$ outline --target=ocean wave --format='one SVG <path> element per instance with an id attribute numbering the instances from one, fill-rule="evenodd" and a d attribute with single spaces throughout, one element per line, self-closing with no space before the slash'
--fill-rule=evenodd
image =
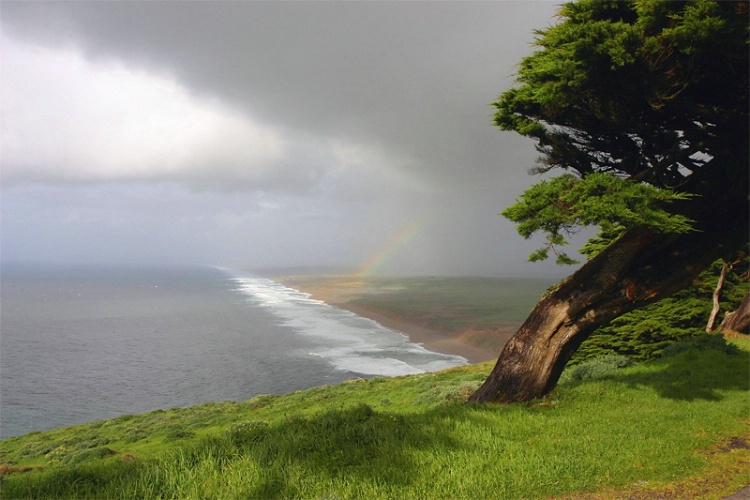
<path id="1" fill-rule="evenodd" d="M 309 294 L 285 286 L 272 280 L 229 270 L 224 270 L 236 284 L 236 291 L 245 295 L 248 302 L 265 308 L 296 333 L 314 341 L 315 347 L 308 353 L 326 360 L 337 370 L 372 376 L 396 376 L 436 371 L 466 364 L 467 360 L 460 356 L 444 354 L 431 351 L 418 344 L 411 342 L 405 334 L 388 328 L 372 320 L 312 298 Z"/>

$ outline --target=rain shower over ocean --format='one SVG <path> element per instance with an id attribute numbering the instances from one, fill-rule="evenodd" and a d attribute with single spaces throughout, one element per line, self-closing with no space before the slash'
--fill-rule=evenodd
<path id="1" fill-rule="evenodd" d="M 122 415 L 223 400 L 243 401 L 267 392 L 279 394 L 359 377 L 390 376 L 439 370 L 466 363 L 465 358 L 431 352 L 375 322 L 312 299 L 308 295 L 245 272 L 207 267 L 146 268 L 142 267 L 57 268 L 3 265 L 0 304 L 0 438 Z"/>

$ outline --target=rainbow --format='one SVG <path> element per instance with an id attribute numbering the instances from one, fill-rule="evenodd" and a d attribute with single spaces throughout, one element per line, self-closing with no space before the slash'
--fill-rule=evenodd
<path id="1" fill-rule="evenodd" d="M 356 274 L 361 277 L 367 277 L 373 275 L 377 270 L 389 257 L 395 253 L 415 236 L 426 223 L 426 219 L 419 219 L 405 227 L 395 235 L 392 239 L 370 258 L 357 270 Z"/>

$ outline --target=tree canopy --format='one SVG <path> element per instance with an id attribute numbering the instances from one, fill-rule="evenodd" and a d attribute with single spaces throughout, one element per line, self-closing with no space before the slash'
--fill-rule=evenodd
<path id="1" fill-rule="evenodd" d="M 502 94 L 496 104 L 495 125 L 534 139 L 541 157 L 531 172 L 544 173 L 563 168 L 564 174 L 532 186 L 503 214 L 518 224 L 518 231 L 526 238 L 539 231 L 547 234 L 548 244 L 530 256 L 532 260 L 544 259 L 552 249 L 562 264 L 573 260 L 556 249 L 580 226 L 598 226 L 602 232 L 584 250 L 592 258 L 543 298 L 501 352 L 494 370 L 469 400 L 502 402 L 525 401 L 544 395 L 554 387 L 570 357 L 593 332 L 625 314 L 672 295 L 690 285 L 700 273 L 718 259 L 732 259 L 748 245 L 749 110 L 748 1 L 582 0 L 562 6 L 559 23 L 537 32 L 538 50 L 521 61 L 517 77 L 518 85 Z"/>
<path id="2" fill-rule="evenodd" d="M 647 0 L 621 1 L 585 0 L 564 5 L 560 11 L 561 23 L 537 32 L 537 45 L 542 48 L 521 62 L 517 78 L 520 85 L 504 93 L 496 103 L 495 123 L 504 130 L 510 130 L 535 139 L 541 156 L 533 171 L 541 174 L 560 167 L 570 174 L 534 186 L 502 214 L 518 223 L 519 232 L 526 238 L 538 230 L 547 233 L 549 245 L 532 255 L 532 261 L 546 257 L 548 248 L 565 243 L 563 236 L 581 225 L 597 225 L 611 233 L 613 229 L 646 226 L 665 232 L 686 232 L 692 217 L 669 208 L 669 203 L 689 197 L 717 196 L 747 200 L 748 116 L 748 2 L 695 1 L 689 2 Z M 558 254 L 558 262 L 571 262 L 564 254 Z"/>

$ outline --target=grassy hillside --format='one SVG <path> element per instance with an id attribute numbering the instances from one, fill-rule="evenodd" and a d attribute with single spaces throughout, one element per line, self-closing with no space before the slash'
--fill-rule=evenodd
<path id="1" fill-rule="evenodd" d="M 226 402 L 137 415 L 3 440 L 0 453 L 1 497 L 178 498 L 516 498 L 583 497 L 682 498 L 692 495 L 716 499 L 750 483 L 749 380 L 749 352 L 732 355 L 714 350 L 690 350 L 658 361 L 615 370 L 589 370 L 585 376 L 570 377 L 546 400 L 505 406 L 478 406 L 462 404 L 491 368 L 491 364 L 472 365 L 435 374 L 362 380 L 280 396 L 264 395 L 243 403 Z"/>

